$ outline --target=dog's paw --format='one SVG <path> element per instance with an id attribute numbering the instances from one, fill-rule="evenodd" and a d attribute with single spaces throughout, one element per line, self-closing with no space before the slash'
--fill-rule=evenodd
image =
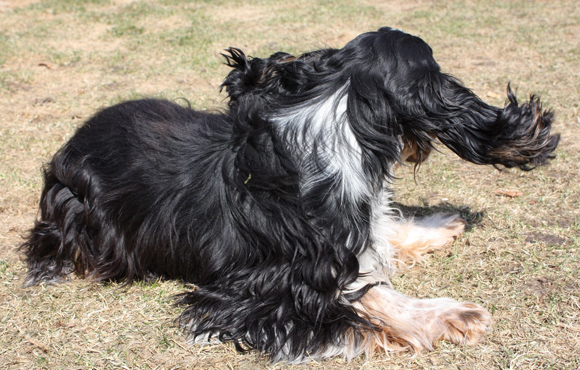
<path id="1" fill-rule="evenodd" d="M 408 350 L 416 354 L 435 349 L 439 341 L 444 340 L 457 344 L 475 344 L 487 330 L 491 323 L 491 315 L 485 308 L 473 303 L 462 303 L 448 298 L 420 299 L 409 297 L 395 291 L 389 287 L 377 286 L 368 291 L 355 306 L 361 317 L 366 318 L 377 327 L 367 336 L 369 349 L 371 353 L 377 348 L 382 348 L 386 351 L 401 351 Z"/>
<path id="2" fill-rule="evenodd" d="M 460 236 L 462 235 L 465 229 L 466 221 L 461 218 L 458 214 L 442 213 L 436 213 L 438 214 L 431 215 L 417 221 L 418 225 L 423 227 L 432 231 L 431 236 L 433 246 L 441 247 L 452 242 Z"/>
<path id="3" fill-rule="evenodd" d="M 397 259 L 404 262 L 411 262 L 414 264 L 423 260 L 425 254 L 442 249 L 463 234 L 466 223 L 458 214 L 438 213 L 419 219 L 412 219 L 403 223 L 399 229 L 395 238 L 389 240 L 396 250 Z"/>
<path id="4" fill-rule="evenodd" d="M 43 284 L 46 285 L 56 285 L 70 281 L 70 275 L 74 272 L 74 267 L 71 261 L 63 261 L 59 264 L 55 259 L 48 259 L 41 262 L 32 261 L 28 261 L 29 270 L 24 280 L 23 287 L 30 287 Z"/>
<path id="5" fill-rule="evenodd" d="M 487 330 L 491 323 L 491 314 L 485 308 L 473 303 L 458 303 L 456 307 L 445 312 L 439 318 L 447 328 L 440 339 L 448 341 L 457 344 L 474 344 L 478 342 L 480 338 Z"/>

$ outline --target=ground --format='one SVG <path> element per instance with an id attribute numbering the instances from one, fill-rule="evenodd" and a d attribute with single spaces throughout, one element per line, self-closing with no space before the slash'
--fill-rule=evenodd
<path id="1" fill-rule="evenodd" d="M 0 369 L 263 369 L 295 367 L 272 363 L 254 353 L 237 354 L 231 344 L 189 345 L 173 322 L 181 310 L 173 305 L 173 295 L 191 288 L 174 281 L 139 283 L 126 288 L 114 284 L 102 285 L 77 279 L 59 286 L 21 288 L 26 269 L 17 247 L 35 219 L 42 182 L 41 166 L 95 110 L 119 101 L 144 96 L 188 99 L 196 109 L 211 109 L 225 106 L 218 87 L 228 70 L 219 54 L 227 46 L 239 47 L 252 56 L 265 56 L 280 50 L 297 53 L 328 46 L 339 48 L 358 34 L 387 25 L 418 35 L 430 44 L 443 70 L 457 76 L 487 102 L 502 106 L 508 81 L 522 100 L 535 93 L 557 116 L 553 129 L 563 137 L 552 164 L 532 171 L 503 170 L 466 164 L 446 150 L 434 153 L 415 175 L 412 168 L 403 168 L 395 185 L 395 202 L 408 215 L 422 215 L 442 211 L 460 213 L 468 222 L 467 232 L 448 249 L 431 255 L 423 264 L 401 270 L 392 282 L 399 290 L 416 297 L 446 297 L 479 303 L 491 311 L 495 323 L 483 342 L 469 348 L 443 343 L 436 351 L 413 358 L 408 354 L 376 354 L 371 358 L 360 357 L 349 363 L 339 358 L 296 367 L 302 369 L 576 369 L 580 367 L 580 182 L 580 133 L 580 8 L 575 1 L 425 0 L 350 0 L 334 2 L 320 0 L 264 1 L 90 0 L 0 1 Z"/>

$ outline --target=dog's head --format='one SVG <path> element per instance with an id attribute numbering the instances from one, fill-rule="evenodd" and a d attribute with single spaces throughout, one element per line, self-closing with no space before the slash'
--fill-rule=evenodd
<path id="1" fill-rule="evenodd" d="M 230 107 L 235 106 L 243 96 L 252 99 L 263 98 L 269 102 L 267 109 L 275 112 L 278 107 L 285 109 L 292 105 L 303 107 L 308 100 L 316 101 L 340 91 L 347 95 L 346 117 L 361 147 L 369 152 L 366 157 L 382 158 L 381 162 L 406 161 L 420 163 L 426 159 L 437 139 L 465 160 L 480 164 L 489 164 L 530 169 L 547 162 L 558 143 L 559 136 L 550 134 L 553 113 L 542 110 L 539 99 L 532 97 L 529 102 L 520 106 L 508 86 L 508 101 L 503 109 L 486 104 L 456 78 L 442 72 L 434 58 L 431 47 L 421 39 L 398 30 L 386 27 L 359 36 L 340 49 L 324 49 L 296 56 L 278 52 L 265 59 L 247 57 L 238 49 L 229 48 L 225 55 L 227 64 L 234 68 L 222 84 L 230 97 Z M 384 156 L 384 152 L 392 154 L 394 145 L 399 156 Z"/>

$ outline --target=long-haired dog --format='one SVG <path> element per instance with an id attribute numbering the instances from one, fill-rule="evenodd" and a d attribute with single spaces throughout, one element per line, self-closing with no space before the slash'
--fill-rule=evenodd
<path id="1" fill-rule="evenodd" d="M 520 106 L 510 88 L 504 109 L 485 104 L 458 80 L 441 72 L 429 46 L 420 39 L 389 27 L 361 35 L 342 48 L 320 50 L 297 57 L 279 52 L 266 59 L 248 58 L 238 49 L 229 49 L 226 60 L 233 69 L 223 84 L 230 98 L 226 113 L 199 112 L 164 100 L 149 99 L 125 102 L 103 110 L 86 122 L 45 167 L 45 184 L 40 203 L 40 217 L 23 247 L 29 268 L 26 285 L 63 281 L 71 273 L 101 281 L 118 280 L 128 282 L 154 275 L 195 283 L 197 289 L 181 294 L 179 302 L 186 307 L 178 320 L 194 342 L 216 338 L 234 343 L 239 350 L 259 349 L 276 361 L 302 361 L 340 355 L 350 358 L 376 349 L 421 351 L 432 349 L 440 339 L 458 343 L 475 343 L 490 323 L 490 314 L 479 305 L 444 299 L 415 299 L 394 291 L 390 283 L 395 259 L 419 259 L 423 253 L 441 248 L 463 232 L 464 223 L 457 215 L 437 214 L 421 219 L 405 220 L 391 208 L 389 187 L 395 166 L 406 160 L 420 164 L 438 140 L 466 161 L 529 170 L 548 161 L 560 138 L 550 134 L 552 113 L 543 111 L 536 97 Z"/>

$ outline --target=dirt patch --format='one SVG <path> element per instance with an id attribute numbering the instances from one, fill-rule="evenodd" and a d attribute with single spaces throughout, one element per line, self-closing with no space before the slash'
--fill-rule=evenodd
<path id="1" fill-rule="evenodd" d="M 553 284 L 549 278 L 545 277 L 538 278 L 532 279 L 526 281 L 522 286 L 525 291 L 538 296 L 543 297 L 550 293 L 553 289 Z"/>
<path id="2" fill-rule="evenodd" d="M 537 233 L 529 233 L 524 240 L 528 243 L 542 243 L 555 246 L 560 246 L 566 244 L 568 238 L 561 237 L 556 235 Z"/>

